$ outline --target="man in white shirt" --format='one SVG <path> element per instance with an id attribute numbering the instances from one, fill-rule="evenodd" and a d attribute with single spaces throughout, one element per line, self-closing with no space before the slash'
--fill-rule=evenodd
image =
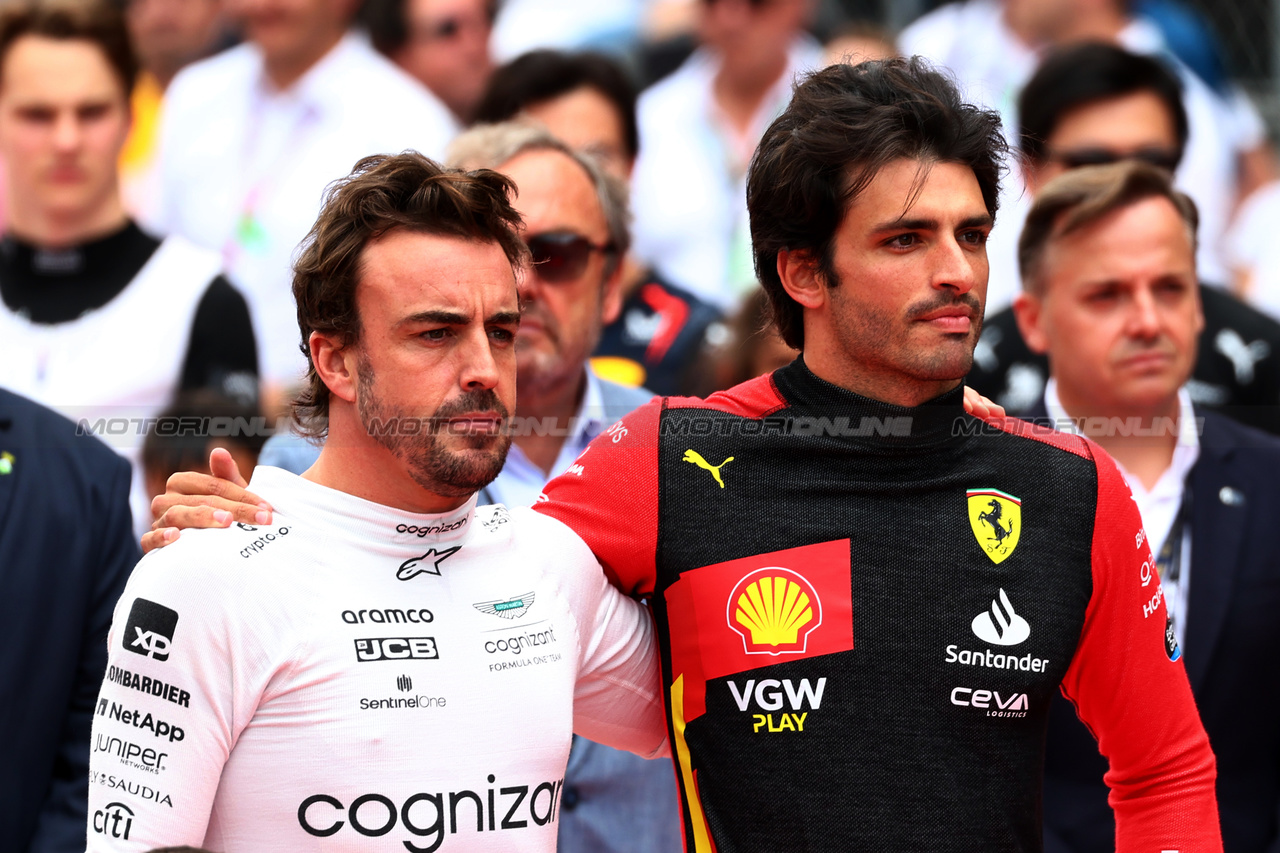
<path id="1" fill-rule="evenodd" d="M 261 466 L 252 484 L 277 510 L 271 526 L 200 531 L 135 570 L 115 612 L 107 675 L 96 711 L 90 778 L 89 849 L 134 851 L 187 843 L 227 851 L 258 850 L 264 838 L 293 849 L 313 849 L 323 837 L 345 847 L 555 851 L 558 806 L 572 730 L 643 754 L 657 753 L 666 738 L 652 624 L 646 610 L 611 587 L 585 544 L 566 527 L 523 508 L 476 507 L 476 494 L 504 466 L 515 399 L 516 335 L 522 321 L 517 286 L 526 258 L 507 179 L 492 172 L 447 173 L 418 153 L 365 158 L 332 192 L 297 262 L 294 281 L 300 329 L 308 344 L 308 384 L 294 405 L 302 428 L 328 441 L 304 477 Z"/>
<path id="2" fill-rule="evenodd" d="M 1035 0 L 968 0 L 947 4 L 919 19 L 901 33 L 898 44 L 904 55 L 919 54 L 953 71 L 968 97 L 999 111 L 1011 138 L 1019 126 L 1015 108 L 1019 92 L 1049 49 L 1082 41 L 1103 41 L 1164 60 L 1179 77 L 1191 129 L 1178 174 L 1178 185 L 1194 198 L 1201 212 L 1201 239 L 1197 259 L 1203 281 L 1224 287 L 1230 279 L 1220 244 L 1238 202 L 1271 173 L 1272 157 L 1261 118 L 1242 92 L 1228 99 L 1220 96 L 1168 51 L 1156 24 L 1134 13 L 1122 2 L 1077 3 L 1046 3 Z M 991 238 L 992 269 L 988 313 L 1005 308 L 1017 294 L 1014 263 L 999 264 L 1004 257 L 1012 261 L 1016 234 L 998 226 Z M 1018 223 L 1025 208 L 1021 181 L 1008 180 L 1003 188 L 1001 207 L 1008 213 L 1002 222 Z"/>
<path id="3" fill-rule="evenodd" d="M 293 327 L 293 302 L 289 290 L 290 264 L 296 247 L 316 217 L 326 185 L 348 173 L 354 161 L 366 155 L 413 149 L 438 158 L 456 127 L 447 109 L 418 83 L 375 51 L 362 35 L 348 31 L 357 6 L 352 0 L 229 0 L 226 12 L 245 29 L 246 43 L 181 71 L 168 91 L 161 135 L 162 198 L 159 225 L 222 252 L 229 277 L 248 297 L 259 339 L 264 380 L 276 390 L 298 383 L 304 367 Z"/>
<path id="4" fill-rule="evenodd" d="M 1280 700 L 1280 669 L 1273 654 L 1280 637 L 1273 613 L 1280 604 L 1280 550 L 1275 520 L 1280 498 L 1280 441 L 1193 405 L 1184 387 L 1192 373 L 1203 316 L 1195 266 L 1196 207 L 1187 196 L 1173 189 L 1166 171 L 1141 162 L 1074 169 L 1047 183 L 1037 196 L 1018 245 L 1025 291 L 1014 304 L 1019 326 L 1031 349 L 1048 354 L 1052 375 L 1039 413 L 1055 428 L 1080 433 L 1102 445 L 1117 461 L 1137 504 L 1155 562 L 1141 569 L 1153 612 L 1163 597 L 1169 614 L 1165 645 L 1172 659 L 1186 652 L 1189 679 L 1218 763 L 1218 796 L 1225 847 L 1228 851 L 1271 851 L 1278 840 L 1274 817 L 1280 797 L 1280 732 L 1274 724 L 1276 702 Z M 1058 699 L 1050 725 L 1045 790 L 1046 850 L 1085 853 L 1114 849 L 1114 826 L 1102 777 L 1106 767 L 1071 707 Z"/>
<path id="5" fill-rule="evenodd" d="M 703 44 L 678 70 L 643 93 L 638 104 L 640 147 L 631 183 L 637 256 L 670 281 L 724 308 L 731 308 L 756 283 L 746 208 L 745 182 L 747 167 L 762 133 L 787 104 L 797 75 L 821 66 L 822 48 L 804 32 L 813 5 L 807 0 L 703 0 L 699 33 Z"/>

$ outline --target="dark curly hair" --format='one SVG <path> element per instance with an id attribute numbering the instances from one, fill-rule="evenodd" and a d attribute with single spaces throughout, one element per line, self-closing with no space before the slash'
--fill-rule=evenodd
<path id="1" fill-rule="evenodd" d="M 747 199 L 756 273 L 769 296 L 773 317 L 784 340 L 794 348 L 803 349 L 803 309 L 783 289 L 776 262 L 781 250 L 802 250 L 813 254 L 828 287 L 839 286 L 832 262 L 832 239 L 848 207 L 884 166 L 897 159 L 964 164 L 974 171 L 988 212 L 995 217 L 1000 178 L 1008 146 L 1001 132 L 999 114 L 962 102 L 954 82 L 918 57 L 833 65 L 810 75 L 798 84 L 788 108 L 770 125 L 751 160 L 747 182 Z"/>

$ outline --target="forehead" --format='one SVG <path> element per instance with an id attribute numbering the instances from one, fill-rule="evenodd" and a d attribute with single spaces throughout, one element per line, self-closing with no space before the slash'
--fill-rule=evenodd
<path id="1" fill-rule="evenodd" d="M 15 40 L 5 54 L 0 69 L 0 93 L 7 97 L 44 101 L 98 100 L 125 97 L 123 83 L 101 48 L 91 41 L 80 39 L 56 39 L 35 35 L 24 35 Z"/>
<path id="2" fill-rule="evenodd" d="M 588 174 L 577 162 L 561 152 L 550 150 L 536 150 L 522 153 L 497 168 L 511 178 L 518 188 L 515 206 L 523 216 L 528 234 L 556 230 L 571 230 L 598 241 L 607 237 L 607 226 L 599 199 Z"/>
<path id="3" fill-rule="evenodd" d="M 951 162 L 924 161 L 902 158 L 890 162 L 880 169 L 847 207 L 845 221 L 856 220 L 869 226 L 890 222 L 898 218 L 968 219 L 987 215 L 986 207 L 975 173 L 967 165 Z"/>
<path id="4" fill-rule="evenodd" d="M 583 86 L 558 96 L 530 105 L 525 111 L 546 126 L 554 136 L 574 148 L 585 148 L 595 145 L 623 146 L 623 120 L 617 107 L 601 92 L 593 87 Z"/>
<path id="5" fill-rule="evenodd" d="M 1162 196 L 1144 199 L 1111 212 L 1101 218 L 1070 233 L 1050 240 L 1045 255 L 1045 271 L 1050 281 L 1086 283 L 1102 281 L 1124 281 L 1166 276 L 1195 276 L 1194 250 L 1188 226 L 1171 201 Z"/>
<path id="6" fill-rule="evenodd" d="M 402 317 L 425 311 L 446 311 L 486 316 L 494 311 L 518 311 L 514 270 L 498 242 L 483 242 L 398 228 L 370 241 L 361 254 L 357 296 L 362 322 L 380 320 L 395 322 Z"/>
<path id="7" fill-rule="evenodd" d="M 1177 136 L 1173 117 L 1164 102 L 1153 92 L 1147 90 L 1085 103 L 1068 110 L 1061 116 L 1047 140 L 1049 147 L 1054 149 L 1092 147 L 1123 149 L 1147 146 L 1172 148 L 1177 145 Z"/>

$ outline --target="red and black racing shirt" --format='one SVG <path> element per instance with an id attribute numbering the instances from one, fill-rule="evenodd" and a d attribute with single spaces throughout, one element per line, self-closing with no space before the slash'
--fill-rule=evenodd
<path id="1" fill-rule="evenodd" d="M 587 541 L 619 587 L 650 599 L 659 628 L 670 729 L 689 851 L 1031 851 L 1041 849 L 1040 797 L 1046 717 L 1053 692 L 1062 688 L 1108 755 L 1120 851 L 1219 851 L 1213 760 L 1175 649 L 1165 645 L 1165 610 L 1135 505 L 1114 464 L 1094 444 L 1008 419 L 983 422 L 963 414 L 960 389 L 919 408 L 903 409 L 860 397 L 817 378 L 801 361 L 706 400 L 655 399 L 599 437 L 568 472 L 550 483 L 538 509 L 565 522 Z"/>

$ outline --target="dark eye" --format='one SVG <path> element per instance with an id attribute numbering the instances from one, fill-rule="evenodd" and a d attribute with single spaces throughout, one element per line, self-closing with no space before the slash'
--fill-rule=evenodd
<path id="1" fill-rule="evenodd" d="M 987 242 L 988 236 L 986 231 L 978 229 L 966 231 L 961 234 L 961 240 L 972 245 L 982 245 Z"/>
<path id="2" fill-rule="evenodd" d="M 419 334 L 419 337 L 434 341 L 439 341 L 444 339 L 449 335 L 449 330 L 445 328 L 438 328 L 424 331 Z"/>
<path id="3" fill-rule="evenodd" d="M 893 236 L 888 242 L 889 246 L 897 248 L 907 248 L 914 245 L 919 242 L 918 236 L 912 232 Z"/>
<path id="4" fill-rule="evenodd" d="M 516 334 L 514 331 L 503 328 L 490 329 L 490 336 L 496 341 L 503 343 L 509 343 L 515 340 Z"/>

